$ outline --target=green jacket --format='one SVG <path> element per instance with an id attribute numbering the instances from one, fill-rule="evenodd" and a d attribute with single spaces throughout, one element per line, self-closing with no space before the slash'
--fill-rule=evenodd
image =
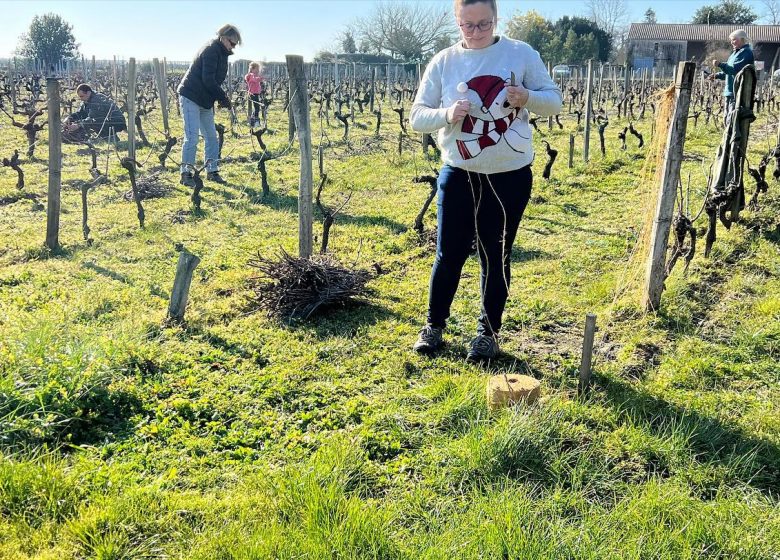
<path id="1" fill-rule="evenodd" d="M 726 82 L 723 93 L 724 97 L 734 97 L 733 87 L 735 75 L 741 71 L 746 65 L 754 63 L 754 55 L 749 43 L 742 47 L 731 54 L 726 62 L 719 63 L 718 67 L 722 70 L 715 75 L 716 79 L 725 79 Z"/>

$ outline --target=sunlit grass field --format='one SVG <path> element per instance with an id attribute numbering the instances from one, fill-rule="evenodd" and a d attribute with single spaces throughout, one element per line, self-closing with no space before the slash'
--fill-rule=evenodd
<path id="1" fill-rule="evenodd" d="M 420 357 L 410 350 L 424 319 L 433 249 L 411 228 L 429 190 L 412 179 L 440 165 L 422 154 L 418 134 L 405 138 L 399 155 L 399 120 L 385 101 L 380 137 L 374 137 L 375 116 L 358 112 L 347 143 L 335 118 L 328 127 L 312 104 L 312 143 L 323 146 L 328 183 L 321 199 L 331 208 L 353 193 L 331 231 L 329 251 L 346 266 L 375 270 L 369 303 L 328 310 L 307 321 L 285 325 L 252 305 L 250 258 L 297 251 L 298 144 L 268 166 L 271 195 L 264 197 L 245 121 L 225 137 L 222 172 L 229 185 L 205 184 L 201 213 L 195 213 L 173 162 L 159 179 L 168 195 L 144 201 L 146 225 L 140 230 L 134 203 L 123 198 L 131 185 L 112 148 L 99 144 L 101 170 L 108 160 L 109 181 L 88 190 L 91 244 L 82 239 L 81 185 L 89 180 L 90 155 L 80 146 L 64 146 L 60 252 L 45 251 L 47 164 L 46 129 L 33 161 L 22 158 L 27 186 L 19 192 L 14 170 L 0 166 L 0 557 L 48 559 L 459 558 L 780 558 L 780 228 L 778 183 L 728 232 L 722 226 L 711 257 L 703 258 L 703 235 L 687 276 L 676 266 L 657 314 L 642 314 L 637 295 L 637 247 L 656 185 L 633 136 L 623 152 L 616 134 L 628 123 L 612 114 L 603 158 L 594 126 L 588 164 L 582 160 L 582 137 L 573 115 L 562 114 L 563 131 L 540 118 L 533 195 L 512 253 L 512 284 L 501 341 L 504 354 L 486 368 L 465 363 L 465 346 L 475 331 L 479 305 L 479 266 L 475 257 L 467 262 L 446 335 L 447 347 L 437 358 Z M 722 129 L 702 119 L 689 125 L 682 176 L 691 214 L 698 214 Z M 540 402 L 488 413 L 484 389 L 489 376 L 509 371 L 531 375 L 543 383 Z M 180 248 L 199 255 L 184 326 L 164 324 Z M 585 313 L 598 314 L 592 391 L 582 398 L 576 392 Z M 143 178 L 155 166 L 164 141 L 159 107 L 144 128 L 154 147 L 137 149 Z M 754 124 L 749 158 L 754 167 L 775 138 L 777 117 L 763 112 Z M 264 139 L 273 153 L 287 149 L 287 114 L 275 99 Z M 0 158 L 27 147 L 24 134 L 1 118 Z M 550 181 L 540 177 L 546 158 L 541 139 L 560 151 Z M 650 111 L 636 126 L 652 145 Z M 575 166 L 568 170 L 568 141 L 577 132 Z M 182 138 L 182 121 L 172 109 L 172 134 Z M 427 231 L 435 226 L 435 203 L 425 218 Z M 228 114 L 220 110 L 216 118 L 230 130 Z M 315 214 L 315 236 L 321 237 L 321 215 Z M 703 233 L 706 214 L 696 224 Z"/>

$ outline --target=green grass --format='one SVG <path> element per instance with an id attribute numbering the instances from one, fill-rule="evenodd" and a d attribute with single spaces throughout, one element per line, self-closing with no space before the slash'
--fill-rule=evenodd
<path id="1" fill-rule="evenodd" d="M 568 138 L 577 117 L 565 118 L 566 130 L 542 131 L 560 153 L 550 181 L 540 178 L 545 156 L 540 146 L 532 200 L 516 241 L 502 347 L 507 353 L 488 369 L 464 363 L 465 344 L 473 334 L 479 309 L 478 262 L 468 260 L 440 357 L 419 357 L 409 350 L 424 319 L 432 250 L 420 244 L 411 226 L 428 190 L 410 179 L 432 169 L 411 138 L 399 156 L 397 115 L 384 107 L 383 135 L 371 145 L 374 117 L 359 114 L 350 146 L 340 141 L 341 128 L 327 126 L 325 205 L 336 205 L 348 191 L 353 197 L 331 231 L 330 250 L 344 262 L 368 269 L 377 262 L 385 273 L 371 280 L 371 304 L 331 310 L 306 322 L 285 326 L 251 309 L 252 256 L 297 251 L 298 149 L 267 165 L 272 194 L 264 199 L 253 162 L 223 165 L 228 186 L 205 185 L 202 214 L 194 215 L 175 168 L 163 174 L 169 196 L 144 202 L 147 228 L 139 230 L 133 203 L 122 200 L 130 181 L 111 153 L 109 182 L 89 190 L 91 243 L 82 240 L 79 181 L 88 181 L 89 155 L 65 146 L 60 252 L 44 251 L 47 167 L 43 160 L 23 163 L 28 187 L 19 194 L 13 170 L 0 169 L 0 557 L 48 559 L 455 558 L 777 558 L 780 547 L 780 389 L 780 265 L 776 182 L 757 209 L 719 237 L 709 260 L 699 251 L 686 277 L 677 265 L 656 315 L 643 315 L 634 296 L 630 256 L 648 211 L 643 172 L 645 154 L 630 136 L 628 151 L 619 151 L 619 121 L 608 126 L 608 156 L 602 159 L 594 131 L 590 163 L 581 163 L 581 132 L 575 168 L 566 169 Z M 488 374 L 522 372 L 542 380 L 543 398 L 536 404 L 489 413 L 484 396 Z M 202 257 L 194 276 L 185 326 L 163 325 L 180 246 Z M 575 395 L 584 317 L 590 311 L 599 315 L 593 389 L 585 399 Z M 712 160 L 721 132 L 701 121 L 689 134 L 685 152 Z M 707 168 L 691 158 L 683 163 L 683 181 L 691 174 L 691 212 L 697 212 L 703 199 Z M 763 113 L 755 124 L 750 159 L 756 162 L 774 134 L 774 118 Z M 286 116 L 274 101 L 268 147 L 275 152 L 286 147 Z M 18 130 L 1 122 L 0 156 L 26 145 Z M 163 135 L 146 126 L 157 150 L 139 149 L 143 175 L 156 159 Z M 251 141 L 227 136 L 223 155 L 249 156 Z M 650 112 L 638 125 L 649 144 Z M 313 116 L 314 147 L 320 142 L 320 122 Z M 181 136 L 181 121 L 173 114 L 174 135 Z M 435 205 L 426 218 L 427 229 L 435 223 Z M 37 156 L 46 157 L 45 136 Z"/>

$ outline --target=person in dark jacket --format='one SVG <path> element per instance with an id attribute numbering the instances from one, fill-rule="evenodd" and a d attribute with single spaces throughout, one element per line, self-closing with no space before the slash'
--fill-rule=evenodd
<path id="1" fill-rule="evenodd" d="M 735 103 L 734 80 L 735 76 L 746 66 L 754 63 L 754 55 L 750 45 L 748 43 L 748 37 L 744 30 L 740 29 L 731 33 L 729 37 L 733 51 L 726 62 L 720 62 L 714 58 L 712 62 L 713 66 L 718 67 L 721 71 L 710 75 L 710 79 L 714 79 L 725 80 L 725 85 L 723 93 L 725 101 L 725 113 L 726 117 L 734 108 Z"/>
<path id="2" fill-rule="evenodd" d="M 214 103 L 218 102 L 221 107 L 231 109 L 231 103 L 221 85 L 227 76 L 228 68 L 228 59 L 237 45 L 241 44 L 241 36 L 236 26 L 225 24 L 217 32 L 217 38 L 205 45 L 197 54 L 178 87 L 182 115 L 184 122 L 184 140 L 182 146 L 181 184 L 194 187 L 195 183 L 189 166 L 194 166 L 196 157 L 198 138 L 199 134 L 203 135 L 205 143 L 205 159 L 207 163 L 207 179 L 219 183 L 227 182 L 219 175 L 219 148 L 214 119 Z"/>
<path id="3" fill-rule="evenodd" d="M 85 141 L 89 133 L 94 133 L 101 138 L 108 138 L 111 130 L 118 132 L 127 130 L 125 118 L 121 111 L 110 98 L 100 93 L 94 92 L 89 84 L 80 84 L 76 89 L 76 94 L 82 102 L 81 108 L 66 119 L 63 131 L 66 135 L 66 139 L 73 141 Z"/>

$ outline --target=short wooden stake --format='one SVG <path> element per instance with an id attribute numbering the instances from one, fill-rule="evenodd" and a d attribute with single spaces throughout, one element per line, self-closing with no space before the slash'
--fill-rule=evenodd
<path id="1" fill-rule="evenodd" d="M 183 321 L 186 308 L 193 274 L 200 261 L 200 258 L 186 251 L 182 251 L 179 257 L 173 290 L 171 295 L 168 313 L 169 320 L 179 322 Z"/>
<path id="2" fill-rule="evenodd" d="M 574 134 L 570 134 L 569 139 L 569 152 L 568 167 L 569 169 L 573 168 L 575 138 Z"/>
<path id="3" fill-rule="evenodd" d="M 587 390 L 590 383 L 591 373 L 592 354 L 596 323 L 596 314 L 586 314 L 586 321 L 582 354 L 579 376 L 578 393 L 583 395 Z"/>

